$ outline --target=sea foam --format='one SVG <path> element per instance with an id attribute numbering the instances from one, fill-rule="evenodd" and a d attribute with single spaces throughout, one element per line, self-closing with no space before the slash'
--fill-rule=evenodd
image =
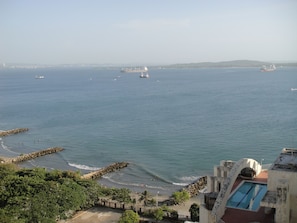
<path id="1" fill-rule="evenodd" d="M 198 180 L 201 176 L 183 176 L 185 177 L 181 177 L 180 180 L 191 183 Z"/>
<path id="2" fill-rule="evenodd" d="M 96 167 L 92 167 L 85 165 L 82 164 L 68 163 L 68 165 L 74 167 L 78 169 L 87 170 L 95 171 L 100 169 L 102 168 Z"/>
<path id="3" fill-rule="evenodd" d="M 9 149 L 9 147 L 5 145 L 3 140 L 4 139 L 0 138 L 0 148 L 1 148 L 6 151 L 10 153 L 17 154 L 19 153 L 13 151 Z"/>

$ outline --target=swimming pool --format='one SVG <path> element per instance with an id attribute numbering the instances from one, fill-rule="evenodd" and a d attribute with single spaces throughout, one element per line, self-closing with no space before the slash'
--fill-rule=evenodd
<path id="1" fill-rule="evenodd" d="M 243 181 L 235 190 L 231 195 L 227 202 L 227 207 L 243 209 L 252 211 L 256 211 L 259 209 L 260 203 L 265 194 L 267 190 L 267 184 L 256 183 L 256 182 Z"/>

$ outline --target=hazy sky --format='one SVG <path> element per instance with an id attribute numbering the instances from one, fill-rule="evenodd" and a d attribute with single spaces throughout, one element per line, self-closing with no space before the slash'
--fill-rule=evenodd
<path id="1" fill-rule="evenodd" d="M 80 0 L 0 0 L 0 62 L 15 63 L 60 64 L 92 63 L 99 64 L 166 64 L 245 59 L 267 61 L 297 61 L 297 0 L 208 0 L 112 0 L 98 1 Z"/>

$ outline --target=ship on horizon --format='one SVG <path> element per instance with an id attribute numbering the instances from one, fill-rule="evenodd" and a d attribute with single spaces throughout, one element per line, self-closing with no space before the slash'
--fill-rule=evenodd
<path id="1" fill-rule="evenodd" d="M 123 68 L 122 67 L 121 72 L 126 73 L 140 73 L 140 76 L 138 77 L 143 78 L 148 78 L 150 77 L 148 73 L 148 69 L 145 65 L 144 67 L 139 67 L 127 68 Z"/>
<path id="2" fill-rule="evenodd" d="M 148 68 L 145 66 L 143 67 L 139 67 L 123 68 L 122 67 L 121 72 L 126 73 L 141 73 L 148 72 Z"/>

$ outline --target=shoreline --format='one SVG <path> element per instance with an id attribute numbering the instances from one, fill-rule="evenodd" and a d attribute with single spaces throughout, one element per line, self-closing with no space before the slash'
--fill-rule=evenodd
<path id="1" fill-rule="evenodd" d="M 145 206 L 139 201 L 142 194 L 126 186 L 122 187 L 130 190 L 131 199 L 137 201 L 133 204 L 125 204 L 105 198 L 99 198 L 96 205 L 91 208 L 90 209 L 76 212 L 73 217 L 65 221 L 59 221 L 60 223 L 64 222 L 67 223 L 90 222 L 90 218 L 98 220 L 95 222 L 115 222 L 119 220 L 124 210 L 134 210 L 141 213 L 148 210 L 154 210 L 163 205 L 167 206 L 169 208 L 178 212 L 180 218 L 187 219 L 189 218 L 189 208 L 194 203 L 199 203 L 199 199 L 198 197 L 199 193 L 206 185 L 206 177 L 204 176 L 177 191 L 185 190 L 189 193 L 190 199 L 182 204 L 178 205 L 173 205 L 172 200 L 172 194 L 160 194 L 159 190 L 155 193 L 151 194 L 150 197 L 156 201 L 156 206 Z M 24 161 L 33 160 L 38 157 L 63 151 L 64 149 L 60 147 L 52 147 L 47 149 L 41 150 L 26 154 L 22 154 L 15 157 L 4 157 L 0 156 L 0 160 L 2 164 L 14 164 L 21 168 L 26 168 L 18 165 Z M 86 179 L 95 180 L 102 177 L 106 174 L 121 170 L 130 164 L 127 162 L 116 162 L 94 171 L 81 175 L 81 179 Z M 29 130 L 26 128 L 22 129 L 15 129 L 1 132 L 3 137 L 13 134 L 17 134 Z M 149 189 L 144 187 L 144 191 L 151 193 Z M 102 185 L 99 180 L 97 183 Z M 0 146 L 4 149 L 2 143 Z"/>
<path id="2" fill-rule="evenodd" d="M 104 176 L 113 172 L 116 172 L 131 165 L 127 162 L 115 162 L 99 169 L 94 171 L 85 171 L 81 172 L 81 177 L 84 179 L 89 179 L 96 180 L 98 184 L 99 184 L 105 187 L 114 188 L 126 188 L 135 193 L 140 193 L 146 190 L 153 194 L 158 194 L 166 196 L 170 196 L 177 191 L 185 190 L 189 193 L 191 197 L 196 196 L 203 188 L 206 183 L 206 177 L 204 176 L 200 177 L 196 180 L 184 186 L 178 186 L 172 183 L 170 187 L 160 186 L 157 182 L 153 185 L 139 184 L 141 183 L 122 184 L 118 182 L 110 180 L 109 177 L 104 177 Z M 58 147 L 52 147 L 47 149 L 37 151 L 30 153 L 12 157 L 4 156 L 0 152 L 0 163 L 12 163 L 16 164 L 19 168 L 35 168 L 40 166 L 35 166 L 25 162 L 31 162 L 30 160 L 62 151 L 65 149 Z M 69 169 L 53 167 L 52 169 L 76 171 L 77 168 L 71 168 Z M 3 150 L 2 145 L 0 146 Z M 129 171 L 129 169 L 125 171 Z"/>
<path id="3" fill-rule="evenodd" d="M 133 192 L 137 193 L 142 192 L 146 190 L 154 194 L 164 194 L 165 196 L 172 195 L 173 192 L 177 191 L 186 190 L 190 195 L 192 197 L 196 195 L 205 187 L 206 183 L 206 177 L 204 176 L 200 177 L 196 180 L 190 183 L 185 186 L 176 186 L 172 183 L 172 187 L 161 186 L 161 187 L 157 184 L 153 185 L 149 185 L 136 183 L 128 184 L 127 185 L 116 182 L 111 181 L 108 177 L 104 178 L 103 176 L 105 175 L 127 167 L 131 163 L 125 162 L 115 162 L 99 169 L 99 170 L 85 172 L 81 172 L 83 179 L 88 179 L 97 180 L 97 183 L 103 186 L 109 187 L 126 188 Z M 36 158 L 59 152 L 65 149 L 61 147 L 52 147 L 50 148 L 41 150 L 25 154 L 21 154 L 17 156 L 12 157 L 8 156 L 2 156 L 0 153 L 0 163 L 15 163 L 21 168 L 33 168 L 37 166 L 32 165 L 32 167 L 27 167 L 24 161 L 33 160 Z M 21 133 L 26 132 L 30 129 L 26 128 L 15 128 L 15 129 L 0 131 L 0 133 L 4 138 L 7 136 Z M 4 150 L 6 150 L 3 143 L 3 138 L 0 147 Z M 55 167 L 51 169 L 62 169 Z M 69 171 L 75 171 L 74 169 Z"/>

